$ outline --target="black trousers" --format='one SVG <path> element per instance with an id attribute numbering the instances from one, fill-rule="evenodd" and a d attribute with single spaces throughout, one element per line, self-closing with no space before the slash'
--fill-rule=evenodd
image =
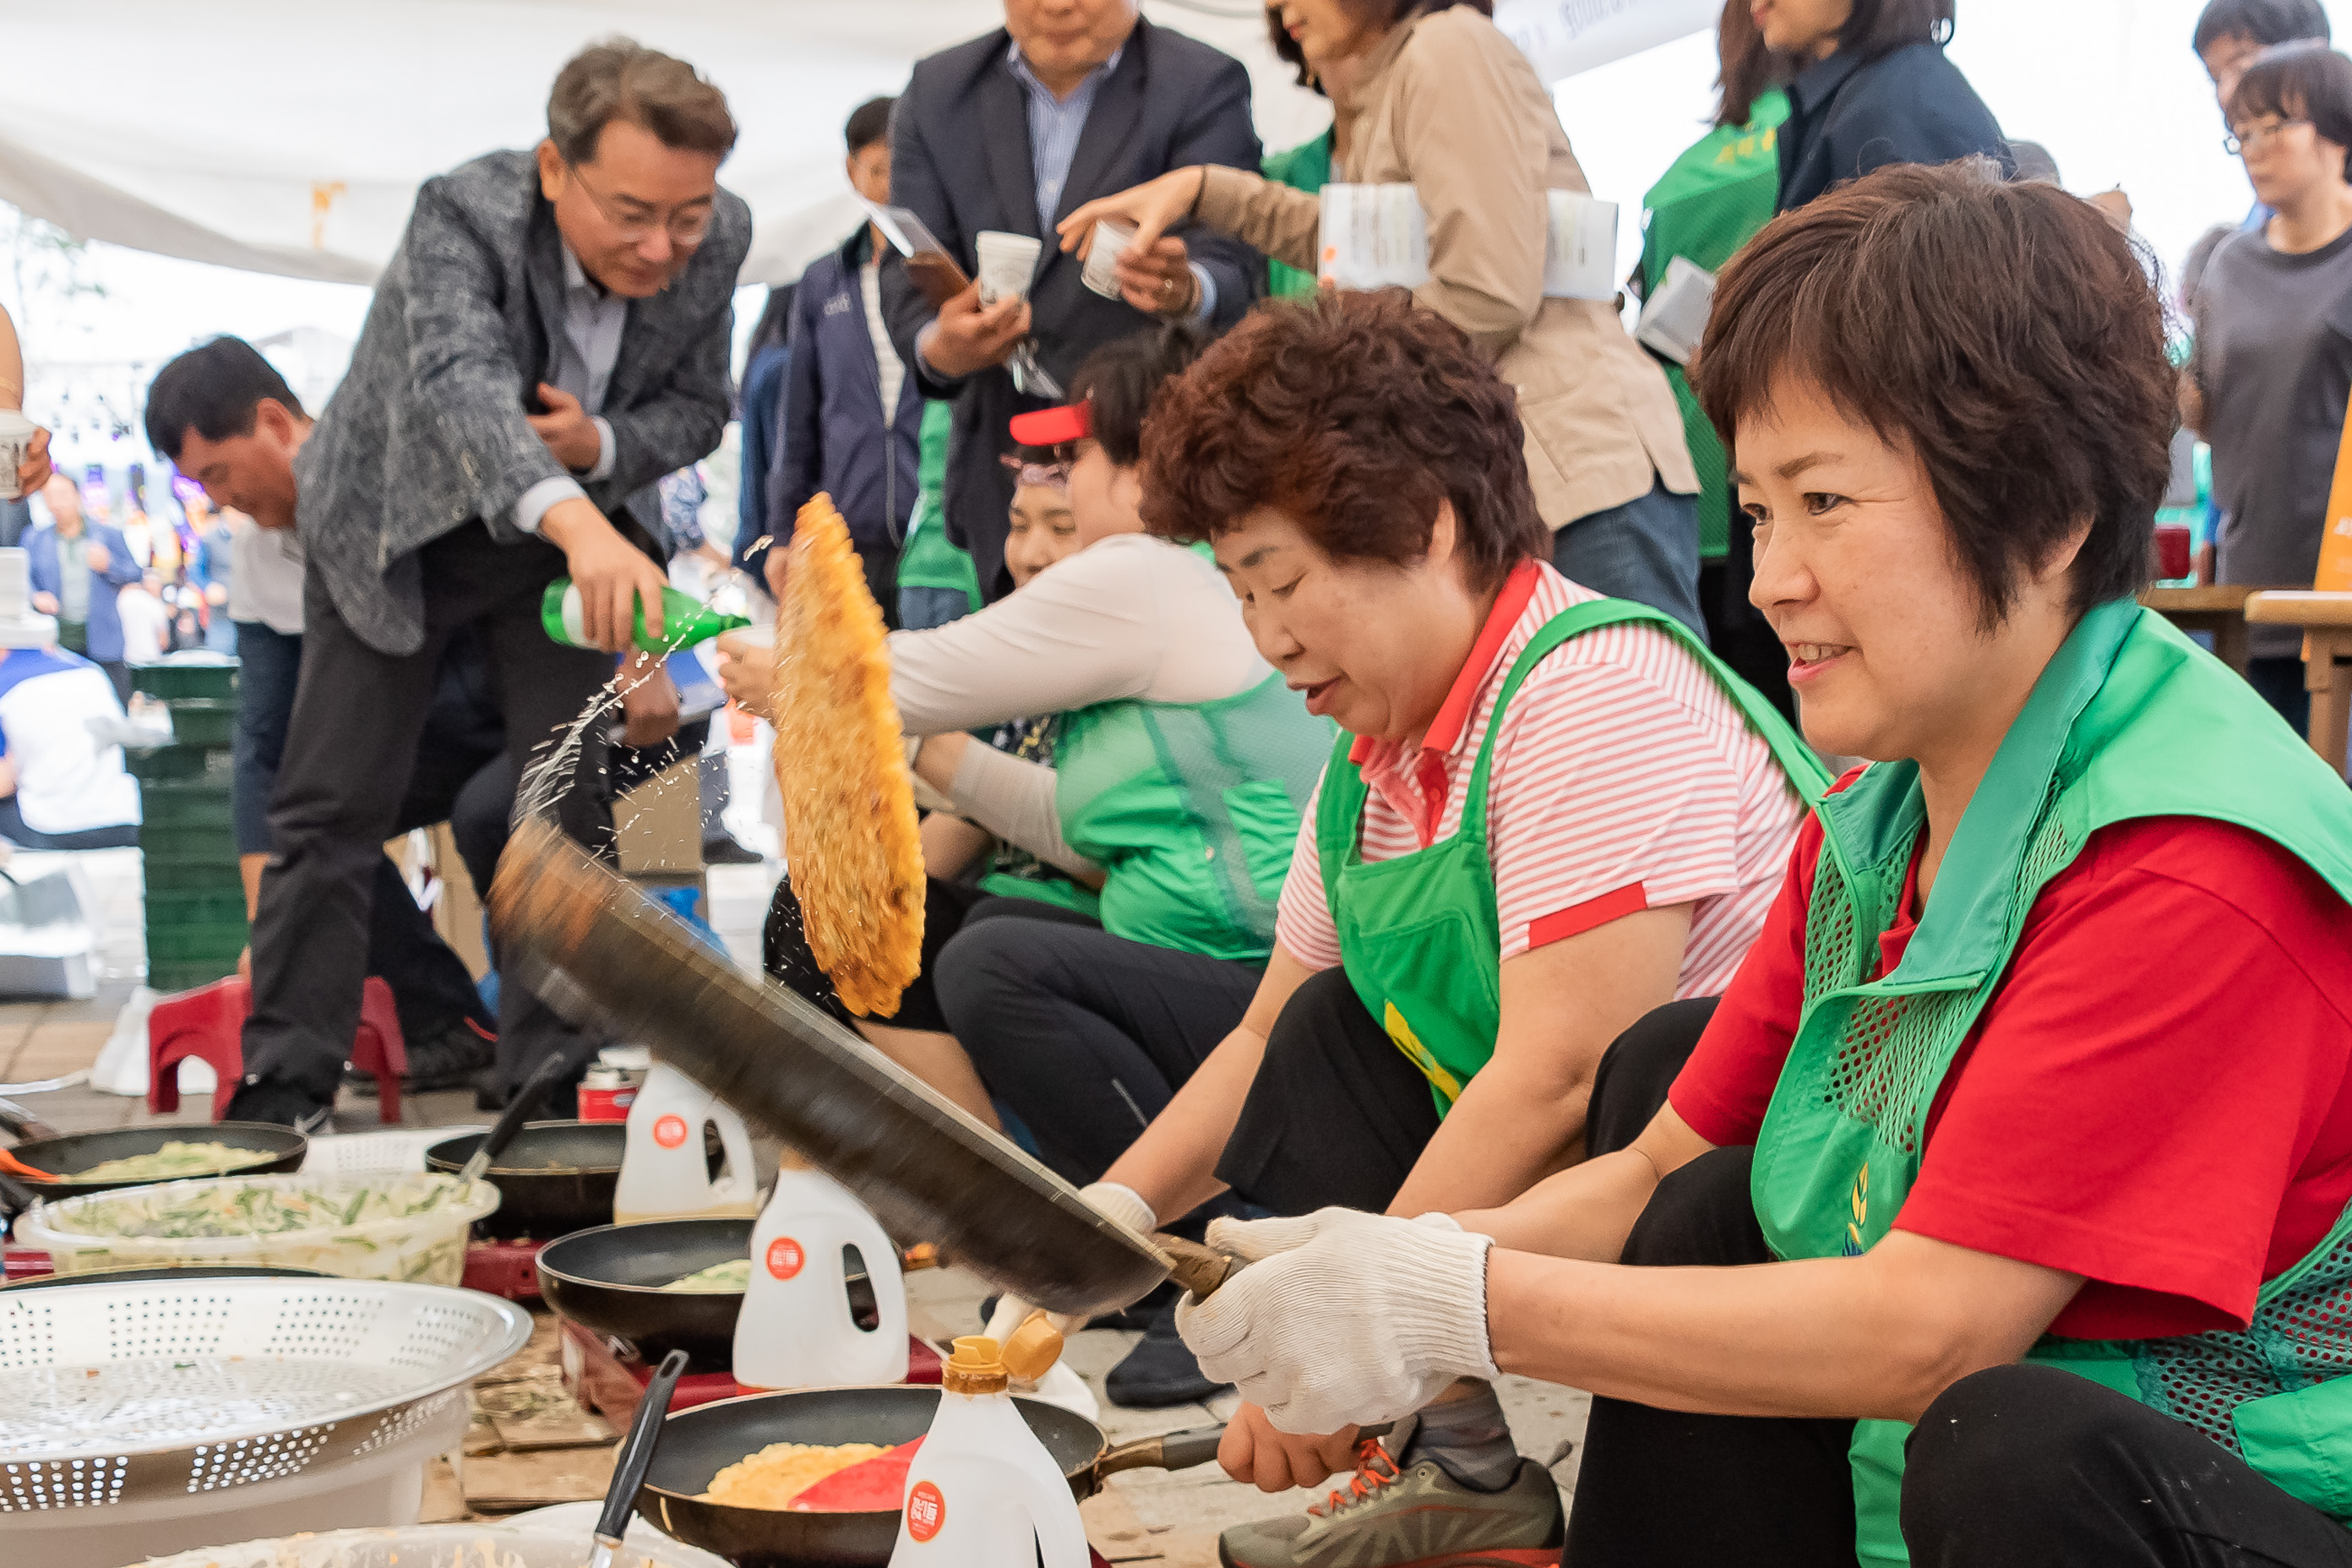
<path id="1" fill-rule="evenodd" d="M 906 989 L 896 1015 L 874 1022 L 906 1029 L 953 1033 L 936 990 L 938 967 L 942 951 L 960 931 L 977 923 L 1009 918 L 1030 923 L 1069 923 L 1090 928 L 1097 923 L 1089 917 L 1034 900 L 992 896 L 971 885 L 928 878 L 921 967 L 916 980 Z M 767 973 L 849 1027 L 858 1020 L 845 1008 L 809 948 L 800 906 L 788 877 L 776 887 L 763 933 L 763 967 Z"/>
<path id="2" fill-rule="evenodd" d="M 488 1031 L 496 1026 L 462 961 L 443 942 L 388 857 L 380 857 L 373 877 L 366 974 L 383 978 L 392 989 L 402 1032 L 411 1040 L 429 1038 L 467 1019 Z M 298 682 L 302 639 L 257 622 L 237 623 L 241 699 L 235 738 L 232 795 L 239 853 L 266 853 L 270 847 L 268 811 L 282 757 Z M 503 734 L 493 711 L 485 726 L 472 711 L 473 703 L 450 701 L 457 674 L 445 668 L 407 794 L 395 821 L 395 834 L 447 818 L 455 795 L 472 773 L 503 752 Z"/>
<path id="3" fill-rule="evenodd" d="M 1986 1370 L 1954 1384 L 1927 1408 L 1909 1446 L 1901 1508 L 1902 1532 L 1917 1568 L 2040 1568 L 2048 1564 L 2344 1568 L 2352 1565 L 2352 1533 L 2271 1484 L 2224 1448 L 2143 1405 L 2063 1370 L 2018 1364 Z M 1791 1568 L 1855 1563 L 1849 1421 L 1703 1415 L 1595 1398 L 1562 1562 L 1566 1568 L 1713 1568 L 1727 1563 Z M 1771 1262 L 1749 1196 L 1752 1149 L 1715 1150 L 1664 1178 L 1630 1234 L 1622 1261 L 1640 1266 L 1740 1266 Z M 1663 1027 L 1647 1043 L 1654 1064 L 1674 1053 Z"/>
<path id="4" fill-rule="evenodd" d="M 1331 1205 L 1377 1213 L 1386 1210 L 1436 1131 L 1440 1121 L 1428 1080 L 1372 1017 L 1340 969 L 1314 975 L 1292 996 L 1269 1033 L 1265 1056 L 1216 1173 L 1240 1197 L 1279 1215 L 1297 1215 Z M 1594 1155 L 1626 1147 L 1655 1114 L 1716 1004 L 1711 998 L 1670 1004 L 1637 1021 L 1604 1054 L 1596 1074 L 1587 1121 L 1587 1148 Z"/>
<path id="5" fill-rule="evenodd" d="M 300 679 L 269 818 L 274 849 L 264 876 L 253 938 L 254 1009 L 243 1037 L 247 1077 L 292 1088 L 323 1104 L 331 1100 L 355 1026 L 367 950 L 371 881 L 419 763 L 419 744 L 448 642 L 468 627 L 480 638 L 504 731 L 504 751 L 518 777 L 527 773 L 533 751 L 570 724 L 614 671 L 612 655 L 556 645 L 540 626 L 539 597 L 565 567 L 561 551 L 536 539 L 502 546 L 477 521 L 433 542 L 421 552 L 425 608 L 425 642 L 411 655 L 388 655 L 361 640 L 342 620 L 315 571 L 305 580 L 305 634 Z M 572 1027 L 521 985 L 501 987 L 498 1081 L 509 1089 L 551 1052 L 583 1064 L 601 1042 Z M 602 854 L 611 851 L 611 804 L 597 785 L 605 751 L 600 725 L 587 725 L 576 773 L 559 795 L 553 815 L 570 835 Z"/>
<path id="6" fill-rule="evenodd" d="M 1096 929 L 1000 921 L 969 924 L 946 945 L 938 964 L 938 992 L 948 1023 L 992 1092 L 1032 1132 L 1045 1163 L 1076 1185 L 1098 1180 L 1242 1017 L 1262 977 L 1253 965 L 1139 942 Z"/>

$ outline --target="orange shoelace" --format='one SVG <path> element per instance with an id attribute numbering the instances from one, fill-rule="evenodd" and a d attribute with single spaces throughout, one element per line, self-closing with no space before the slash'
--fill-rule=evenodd
<path id="1" fill-rule="evenodd" d="M 1322 1518 L 1371 1496 L 1377 1490 L 1400 1479 L 1402 1476 L 1377 1436 L 1361 1439 L 1357 1447 L 1357 1467 L 1345 1489 L 1332 1489 L 1322 1504 L 1309 1505 L 1307 1511 Z"/>

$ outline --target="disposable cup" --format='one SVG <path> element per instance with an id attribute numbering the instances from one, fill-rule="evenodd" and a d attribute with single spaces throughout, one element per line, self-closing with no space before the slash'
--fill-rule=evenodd
<path id="1" fill-rule="evenodd" d="M 12 500 L 19 499 L 18 468 L 25 458 L 37 428 L 35 423 L 19 411 L 0 409 L 0 500 Z"/>
<path id="2" fill-rule="evenodd" d="M 975 237 L 982 302 L 988 305 L 1005 296 L 1025 297 L 1044 246 L 1039 238 L 1001 231 L 983 231 Z"/>
<path id="3" fill-rule="evenodd" d="M 1114 300 L 1122 297 L 1116 273 L 1116 261 L 1134 238 L 1134 227 L 1099 219 L 1094 228 L 1091 247 L 1082 272 L 1082 280 L 1087 288 L 1101 296 Z"/>

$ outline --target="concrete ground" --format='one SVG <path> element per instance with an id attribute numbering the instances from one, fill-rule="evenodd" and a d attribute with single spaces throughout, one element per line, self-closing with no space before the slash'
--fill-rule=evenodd
<path id="1" fill-rule="evenodd" d="M 88 1069 L 94 1062 L 144 969 L 139 854 L 122 849 L 68 856 L 19 854 L 7 863 L 8 873 L 23 880 L 69 862 L 85 879 L 100 921 L 97 994 L 87 1002 L 0 1000 L 0 1085 L 20 1084 Z M 1216 1563 L 1215 1535 L 1231 1523 L 1297 1510 L 1323 1490 L 1268 1496 L 1233 1482 L 1211 1465 L 1179 1474 L 1139 1470 L 1120 1475 L 1087 1510 L 1090 1532 L 1111 1561 L 1206 1568 Z M 1590 1398 L 1581 1392 L 1511 1378 L 1500 1390 L 1519 1451 L 1549 1466 L 1565 1490 L 1572 1494 Z M 773 859 L 762 866 L 714 868 L 709 874 L 712 921 L 739 963 L 755 969 L 768 897 L 778 873 Z M 173 1118 L 151 1117 L 142 1100 L 119 1098 L 79 1086 L 18 1096 L 19 1104 L 66 1131 L 205 1117 L 209 1105 L 192 1096 Z M 970 1274 L 943 1270 L 910 1275 L 907 1283 L 917 1331 L 939 1340 L 978 1331 L 983 1285 Z M 1230 1394 L 1165 1411 L 1129 1411 L 1104 1403 L 1103 1422 L 1110 1442 L 1215 1424 L 1229 1416 L 1234 1402 Z M 1102 1379 L 1138 1335 L 1093 1330 L 1075 1337 L 1066 1358 L 1102 1398 Z M 479 1121 L 469 1092 L 404 1096 L 403 1121 L 419 1126 Z M 335 1115 L 339 1131 L 362 1131 L 379 1126 L 375 1101 L 346 1094 Z M 772 852 L 773 843 L 752 821 L 735 822 L 739 837 Z"/>

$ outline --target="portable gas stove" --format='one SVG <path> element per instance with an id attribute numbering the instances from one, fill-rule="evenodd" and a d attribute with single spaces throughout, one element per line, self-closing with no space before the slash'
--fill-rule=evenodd
<path id="1" fill-rule="evenodd" d="M 625 1428 L 633 1417 L 655 1368 L 625 1353 L 613 1339 L 568 1320 L 559 1319 L 561 1371 L 564 1384 L 582 1405 L 592 1408 L 615 1427 Z M 668 1407 L 674 1412 L 762 1390 L 740 1386 L 729 1372 L 686 1374 L 679 1379 Z M 910 1334 L 908 1384 L 938 1385 L 940 1381 L 940 1359 L 933 1346 Z"/>
<path id="2" fill-rule="evenodd" d="M 541 1296 L 534 1262 L 544 1241 L 523 1239 L 475 1239 L 467 1246 L 461 1283 L 467 1288 L 516 1301 L 539 1301 Z"/>

